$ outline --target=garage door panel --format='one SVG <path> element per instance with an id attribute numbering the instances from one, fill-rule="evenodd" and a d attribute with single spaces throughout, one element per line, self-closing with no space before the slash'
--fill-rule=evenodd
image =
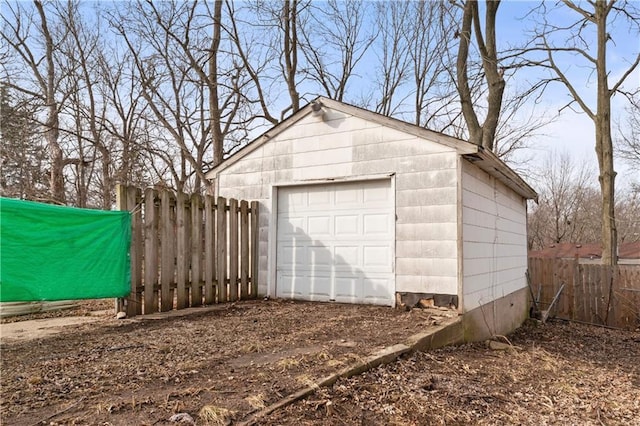
<path id="1" fill-rule="evenodd" d="M 334 300 L 338 302 L 347 303 L 355 303 L 362 298 L 362 278 L 350 277 L 337 277 L 335 280 L 335 293 Z"/>
<path id="2" fill-rule="evenodd" d="M 338 245 L 334 247 L 335 264 L 336 268 L 349 268 L 357 267 L 361 266 L 358 246 L 350 246 Z"/>
<path id="3" fill-rule="evenodd" d="M 354 187 L 348 187 L 343 189 L 339 189 L 335 191 L 335 204 L 338 208 L 346 206 L 350 207 L 357 204 L 360 204 L 362 199 L 361 191 L 362 190 Z"/>
<path id="4" fill-rule="evenodd" d="M 359 216 L 351 214 L 336 214 L 334 217 L 334 236 L 353 236 L 358 235 L 359 231 Z"/>
<path id="5" fill-rule="evenodd" d="M 333 300 L 354 303 L 368 303 L 393 305 L 395 288 L 393 271 L 394 204 L 390 181 L 386 180 L 280 188 L 278 197 L 277 270 L 276 294 L 280 297 L 291 297 L 309 300 Z M 369 283 L 369 290 L 365 290 L 365 281 Z M 378 289 L 379 285 L 387 288 Z"/>
<path id="6" fill-rule="evenodd" d="M 294 267 L 299 268 L 308 265 L 307 256 L 307 252 L 306 247 L 292 246 L 284 246 L 284 244 L 281 248 L 281 262 L 283 266 L 291 268 Z"/>
<path id="7" fill-rule="evenodd" d="M 306 235 L 307 232 L 306 219 L 305 217 L 294 217 L 290 218 L 280 218 L 278 221 L 278 231 L 281 241 L 291 238 L 293 238 L 297 235 Z"/>
<path id="8" fill-rule="evenodd" d="M 312 300 L 322 300 L 327 301 L 331 299 L 331 295 L 332 281 L 330 275 L 324 276 L 318 276 L 308 277 L 309 287 L 309 295 Z"/>
<path id="9" fill-rule="evenodd" d="M 387 246 L 365 246 L 363 249 L 363 265 L 365 268 L 370 267 L 374 267 L 383 268 L 386 270 L 391 271 L 391 265 L 388 260 L 390 256 L 390 248 Z"/>
<path id="10" fill-rule="evenodd" d="M 315 268 L 331 268 L 333 260 L 332 252 L 326 247 L 322 245 L 316 245 L 314 246 L 308 246 L 308 257 L 309 263 L 308 267 Z"/>
<path id="11" fill-rule="evenodd" d="M 279 292 L 281 295 L 281 297 L 294 298 L 300 298 L 304 296 L 302 290 L 307 288 L 307 286 L 302 284 L 304 277 L 297 277 L 289 275 L 283 274 L 278 274 L 278 280 Z"/>
<path id="12" fill-rule="evenodd" d="M 371 186 L 363 188 L 363 201 L 368 204 L 375 202 L 382 203 L 386 203 L 387 200 L 391 199 L 390 193 L 391 189 L 390 181 L 386 181 L 386 185 Z"/>
<path id="13" fill-rule="evenodd" d="M 390 290 L 391 286 L 389 280 L 384 278 L 364 278 L 362 287 L 363 295 L 363 299 L 369 301 L 368 303 L 378 304 L 377 301 L 384 301 L 388 300 L 393 297 L 393 293 Z"/>
<path id="14" fill-rule="evenodd" d="M 331 192 L 324 191 L 319 188 L 314 188 L 309 191 L 308 196 L 308 207 L 319 209 L 317 208 L 324 209 L 329 208 L 331 203 Z"/>
<path id="15" fill-rule="evenodd" d="M 308 218 L 308 231 L 309 235 L 322 235 L 327 236 L 331 235 L 331 220 L 330 216 L 314 216 Z"/>
<path id="16" fill-rule="evenodd" d="M 304 210 L 307 205 L 307 198 L 305 193 L 295 192 L 288 191 L 281 194 L 278 199 L 278 211 L 285 212 L 295 212 L 299 210 Z"/>
<path id="17" fill-rule="evenodd" d="M 364 229 L 363 231 L 365 235 L 378 234 L 390 234 L 389 214 L 365 214 L 363 218 L 364 225 Z"/>

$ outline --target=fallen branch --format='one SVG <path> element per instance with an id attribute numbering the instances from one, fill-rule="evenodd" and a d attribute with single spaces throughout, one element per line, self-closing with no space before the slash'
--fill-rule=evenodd
<path id="1" fill-rule="evenodd" d="M 37 426 L 43 423 L 45 423 L 55 417 L 66 412 L 72 408 L 76 406 L 85 399 L 85 397 L 81 397 L 80 399 L 66 408 L 48 416 L 37 422 L 33 424 L 33 426 Z"/>

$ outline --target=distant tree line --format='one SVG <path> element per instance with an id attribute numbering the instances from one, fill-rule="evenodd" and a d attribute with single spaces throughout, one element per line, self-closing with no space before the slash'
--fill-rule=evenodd
<path id="1" fill-rule="evenodd" d="M 530 249 L 538 250 L 556 243 L 601 243 L 601 222 L 600 191 L 592 178 L 594 171 L 570 156 L 567 152 L 552 152 L 545 159 L 540 169 L 532 170 L 537 184 L 536 188 L 539 193 L 539 203 L 530 203 L 528 218 L 528 244 Z M 618 239 L 619 243 L 640 241 L 640 187 L 632 186 L 619 192 L 616 197 L 616 210 L 618 226 Z"/>

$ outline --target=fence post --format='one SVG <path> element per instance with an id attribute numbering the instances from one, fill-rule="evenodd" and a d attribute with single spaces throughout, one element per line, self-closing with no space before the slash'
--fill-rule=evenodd
<path id="1" fill-rule="evenodd" d="M 216 254 L 218 258 L 217 282 L 217 299 L 218 303 L 223 303 L 227 301 L 226 271 L 227 269 L 227 250 L 226 227 L 226 217 L 227 213 L 226 204 L 226 198 L 219 196 L 217 200 L 217 249 Z"/>
<path id="2" fill-rule="evenodd" d="M 124 311 L 129 318 L 142 313 L 142 307 L 140 301 L 139 287 L 142 283 L 141 275 L 142 253 L 142 217 L 140 205 L 141 205 L 141 191 L 135 187 L 130 187 L 118 183 L 116 186 L 116 209 L 122 211 L 129 211 L 131 215 L 131 241 L 129 249 L 130 259 L 130 291 L 129 295 L 126 299 L 122 298 L 116 299 L 115 304 L 116 313 Z"/>
<path id="3" fill-rule="evenodd" d="M 215 303 L 215 293 L 214 286 L 216 259 L 215 242 L 215 208 L 213 197 L 209 195 L 205 195 L 204 201 L 205 217 L 205 235 L 204 242 L 205 246 L 204 250 L 205 256 L 204 270 L 205 274 L 204 285 L 205 289 L 204 294 L 205 304 L 209 305 Z"/>
<path id="4" fill-rule="evenodd" d="M 174 251 L 175 235 L 172 220 L 172 211 L 171 204 L 173 200 L 171 191 L 163 188 L 160 198 L 161 205 L 160 210 L 161 214 L 160 218 L 161 234 L 161 262 L 160 275 L 161 279 L 160 302 L 161 311 L 167 311 L 172 310 L 174 301 L 173 292 L 171 286 L 174 281 L 175 267 Z"/>
<path id="5" fill-rule="evenodd" d="M 233 198 L 229 200 L 229 280 L 229 300 L 234 301 L 238 300 L 238 219 L 238 201 Z"/>
<path id="6" fill-rule="evenodd" d="M 145 190 L 145 218 L 144 222 L 145 234 L 145 255 L 144 278 L 144 314 L 156 313 L 158 309 L 158 297 L 156 287 L 158 283 L 158 215 L 157 208 L 155 204 L 156 192 L 152 187 Z"/>
<path id="7" fill-rule="evenodd" d="M 120 211 L 128 211 L 129 209 L 127 205 L 127 197 L 126 195 L 127 191 L 126 187 L 118 183 L 116 186 L 116 209 Z M 126 309 L 125 299 L 121 298 L 115 298 L 115 314 Z"/>
<path id="8" fill-rule="evenodd" d="M 250 240 L 249 233 L 249 203 L 245 200 L 240 201 L 240 281 L 240 298 L 245 301 L 249 295 L 249 271 L 250 259 L 249 244 Z"/>
<path id="9" fill-rule="evenodd" d="M 187 254 L 189 245 L 189 234 L 190 230 L 189 223 L 190 216 L 188 210 L 187 204 L 188 198 L 183 192 L 179 191 L 176 195 L 176 277 L 177 309 L 182 309 L 189 306 L 189 295 L 187 285 L 189 273 L 189 258 Z"/>
<path id="10" fill-rule="evenodd" d="M 202 230 L 202 224 L 203 216 L 202 207 L 203 203 L 200 195 L 196 193 L 191 195 L 191 285 L 191 302 L 190 306 L 194 307 L 202 305 L 202 288 L 203 278 L 202 257 L 203 253 L 202 246 L 203 239 Z"/>
<path id="11" fill-rule="evenodd" d="M 258 202 L 252 200 L 250 210 L 251 208 L 251 289 L 250 294 L 251 298 L 256 298 L 258 294 L 258 282 L 259 260 L 259 250 L 258 207 Z"/>

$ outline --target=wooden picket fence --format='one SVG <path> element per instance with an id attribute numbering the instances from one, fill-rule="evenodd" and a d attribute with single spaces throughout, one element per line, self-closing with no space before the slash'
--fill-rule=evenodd
<path id="1" fill-rule="evenodd" d="M 258 203 L 197 194 L 186 194 L 169 190 L 142 189 L 118 185 L 116 193 L 118 209 L 132 211 L 131 274 L 131 292 L 128 298 L 117 301 L 116 309 L 126 312 L 130 316 L 228 302 L 257 297 L 257 273 Z"/>
<path id="2" fill-rule="evenodd" d="M 541 309 L 546 309 L 564 283 L 565 286 L 556 303 L 551 310 L 553 315 L 560 318 L 626 329 L 635 329 L 640 326 L 640 265 L 617 265 L 613 267 L 599 264 L 583 264 L 577 259 L 561 259 L 529 258 L 529 275 L 534 296 L 542 302 Z"/>

